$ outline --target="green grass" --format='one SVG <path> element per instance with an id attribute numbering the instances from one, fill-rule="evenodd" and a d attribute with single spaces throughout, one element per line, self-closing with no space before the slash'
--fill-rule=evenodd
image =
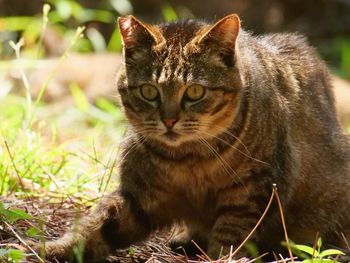
<path id="1" fill-rule="evenodd" d="M 0 194 L 5 200 L 14 196 L 20 199 L 42 198 L 49 202 L 55 202 L 63 200 L 72 200 L 78 204 L 91 205 L 94 200 L 117 186 L 119 180 L 111 178 L 116 176 L 117 157 L 121 138 L 125 129 L 125 123 L 119 108 L 112 102 L 102 98 L 96 100 L 95 104 L 90 103 L 77 84 L 71 83 L 71 93 L 74 103 L 67 104 L 61 101 L 49 104 L 42 102 L 28 104 L 28 100 L 24 96 L 9 93 L 0 97 Z M 38 223 L 40 219 L 32 217 L 22 210 L 12 208 L 0 200 L 0 221 L 10 225 L 17 229 L 17 223 L 26 220 L 35 225 L 22 234 L 27 238 L 37 235 L 39 231 Z M 18 249 L 0 247 L 0 260 L 5 257 L 8 262 L 20 262 L 24 254 Z M 30 109 L 31 115 L 27 114 Z"/>
<path id="2" fill-rule="evenodd" d="M 8 95 L 0 100 L 0 135 L 1 139 L 0 158 L 0 192 L 3 196 L 10 193 L 25 194 L 37 194 L 36 190 L 40 189 L 40 194 L 51 191 L 73 195 L 77 193 L 82 194 L 87 191 L 95 193 L 97 188 L 101 191 L 107 188 L 104 184 L 108 181 L 105 177 L 111 173 L 118 146 L 124 127 L 119 121 L 119 111 L 115 107 L 115 114 L 109 113 L 98 107 L 87 103 L 82 109 L 81 102 L 67 107 L 58 105 L 50 105 L 42 104 L 35 109 L 33 119 L 29 127 L 24 126 L 25 120 L 26 101 L 21 97 L 14 95 Z M 108 103 L 104 100 L 100 100 L 99 104 L 103 105 Z"/>
<path id="3" fill-rule="evenodd" d="M 28 76 L 20 69 L 21 77 L 25 90 L 18 92 L 11 92 L 7 89 L 3 89 L 0 96 L 0 198 L 0 219 L 8 228 L 12 227 L 27 238 L 38 235 L 40 231 L 41 219 L 33 217 L 21 209 L 13 208 L 6 200 L 14 197 L 27 200 L 34 198 L 44 199 L 48 202 L 57 202 L 57 200 L 69 200 L 86 205 L 117 186 L 118 180 L 111 178 L 116 176 L 117 157 L 121 138 L 125 129 L 125 124 L 120 110 L 115 103 L 102 98 L 96 98 L 94 105 L 88 100 L 84 93 L 76 83 L 70 83 L 70 95 L 74 103 L 66 103 L 62 101 L 48 103 L 41 101 L 49 83 L 55 74 L 55 69 L 47 76 L 42 76 L 46 81 L 42 87 L 38 97 L 32 98 L 30 94 L 31 87 L 28 83 Z M 92 19 L 104 20 L 110 22 L 110 13 L 97 10 L 86 10 L 73 1 L 51 1 L 56 6 L 56 10 L 50 13 L 49 5 L 44 5 L 42 18 L 36 17 L 29 18 L 25 17 L 0 18 L 0 24 L 10 31 L 22 31 L 23 40 L 8 43 L 14 51 L 15 59 L 20 66 L 23 62 L 22 57 L 27 61 L 34 61 L 42 56 L 42 37 L 46 30 L 48 23 L 52 23 L 56 19 L 56 23 L 73 16 L 78 20 L 85 14 L 89 14 Z M 105 43 L 97 43 L 96 36 L 90 34 L 89 39 L 83 37 L 84 26 L 73 29 L 65 28 L 65 32 L 69 39 L 66 50 L 58 60 L 58 64 L 65 60 L 71 51 L 79 49 L 89 41 L 89 45 L 104 47 Z M 24 255 L 18 248 L 0 247 L 0 261 L 20 262 Z M 120 50 L 120 38 L 114 33 L 108 47 L 114 50 Z M 32 225 L 24 233 L 21 229 L 20 223 L 25 219 Z M 0 72 L 0 79 L 4 81 L 8 62 L 4 61 L 1 66 L 6 70 Z M 63 8 L 70 9 L 69 17 L 64 18 Z M 6 86 L 7 82 L 2 82 L 2 87 Z M 0 231 L 4 228 L 1 224 Z"/>

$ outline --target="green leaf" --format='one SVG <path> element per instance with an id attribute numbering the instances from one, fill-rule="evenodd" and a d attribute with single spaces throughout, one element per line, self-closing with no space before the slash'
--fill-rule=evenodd
<path id="1" fill-rule="evenodd" d="M 1 215 L 3 211 L 6 210 L 5 207 L 4 203 L 0 201 L 0 213 Z"/>
<path id="2" fill-rule="evenodd" d="M 167 4 L 165 4 L 162 9 L 162 13 L 164 18 L 166 22 L 171 22 L 177 20 L 177 18 L 178 18 L 176 13 L 174 9 L 173 9 L 171 5 Z"/>
<path id="3" fill-rule="evenodd" d="M 69 18 L 72 14 L 72 7 L 68 1 L 64 0 L 60 1 L 55 1 L 56 9 L 60 16 L 65 20 Z"/>
<path id="4" fill-rule="evenodd" d="M 322 258 L 333 255 L 344 255 L 346 254 L 341 251 L 336 249 L 328 249 L 323 251 L 319 254 L 320 259 L 321 258 Z"/>
<path id="5" fill-rule="evenodd" d="M 0 31 L 6 31 L 4 30 L 11 31 L 22 31 L 26 29 L 30 23 L 32 23 L 34 20 L 41 21 L 37 19 L 32 17 L 16 16 L 13 17 L 1 17 L 0 20 Z"/>
<path id="6" fill-rule="evenodd" d="M 292 247 L 297 249 L 310 255 L 316 257 L 318 256 L 318 252 L 316 251 L 311 247 L 304 245 L 292 245 Z"/>
<path id="7" fill-rule="evenodd" d="M 132 258 L 135 254 L 135 249 L 132 247 L 130 247 L 129 250 L 129 254 Z"/>
<path id="8" fill-rule="evenodd" d="M 104 51 L 106 48 L 106 44 L 103 35 L 96 29 L 92 27 L 91 27 L 87 29 L 86 34 L 87 37 L 90 41 L 95 51 L 100 52 Z"/>
<path id="9" fill-rule="evenodd" d="M 37 235 L 37 234 L 41 232 L 38 228 L 32 227 L 30 228 L 26 231 L 26 232 L 29 237 L 33 237 Z"/>
<path id="10" fill-rule="evenodd" d="M 82 263 L 84 262 L 83 258 L 85 246 L 85 242 L 82 241 L 80 242 L 76 245 L 73 248 L 73 252 L 75 259 L 77 263 Z"/>
<path id="11" fill-rule="evenodd" d="M 317 247 L 319 252 L 322 246 L 322 239 L 323 238 L 319 237 L 317 243 Z"/>
<path id="12" fill-rule="evenodd" d="M 87 98 L 80 88 L 78 84 L 76 83 L 72 83 L 70 86 L 71 93 L 79 110 L 80 110 L 83 112 L 87 112 L 89 107 L 89 103 Z"/>
<path id="13" fill-rule="evenodd" d="M 328 259 L 314 258 L 312 259 L 307 259 L 302 261 L 302 263 L 338 263 L 333 261 L 334 260 Z"/>
<path id="14" fill-rule="evenodd" d="M 110 3 L 117 12 L 123 15 L 126 15 L 132 13 L 133 11 L 132 5 L 129 0 L 109 0 Z"/>
<path id="15" fill-rule="evenodd" d="M 122 48 L 122 42 L 120 33 L 118 28 L 116 28 L 113 32 L 112 36 L 111 36 L 107 46 L 107 50 L 110 51 L 117 52 L 121 52 Z"/>
<path id="16" fill-rule="evenodd" d="M 1 212 L 7 221 L 12 222 L 14 222 L 21 219 L 32 219 L 32 216 L 23 211 L 19 209 L 4 209 L 6 210 L 2 210 L 2 212 Z"/>
<path id="17" fill-rule="evenodd" d="M 6 255 L 7 257 L 17 263 L 18 262 L 24 258 L 24 254 L 21 250 L 15 249 L 9 249 L 8 251 L 7 249 Z"/>
<path id="18" fill-rule="evenodd" d="M 244 246 L 248 253 L 250 255 L 254 258 L 258 258 L 259 256 L 259 252 L 257 247 L 256 244 L 250 241 L 246 242 Z M 261 260 L 257 260 L 256 262 L 261 262 Z"/>
<path id="19" fill-rule="evenodd" d="M 110 101 L 103 98 L 99 98 L 96 102 L 96 106 L 102 110 L 111 114 L 116 115 L 120 115 L 121 113 L 118 107 Z"/>

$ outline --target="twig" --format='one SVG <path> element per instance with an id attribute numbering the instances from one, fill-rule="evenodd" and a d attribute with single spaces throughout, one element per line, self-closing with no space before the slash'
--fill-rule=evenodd
<path id="1" fill-rule="evenodd" d="M 279 262 L 282 261 L 282 263 L 287 263 L 286 258 L 285 260 L 281 254 L 279 254 L 279 257 L 282 259 L 277 261 Z"/>
<path id="2" fill-rule="evenodd" d="M 206 260 L 210 261 L 211 263 L 211 259 L 210 258 L 201 248 L 194 240 L 191 240 L 191 241 L 201 253 L 205 256 Z"/>
<path id="3" fill-rule="evenodd" d="M 40 262 L 44 263 L 44 260 L 29 246 L 15 231 L 11 225 L 6 222 L 4 222 L 5 224 L 10 230 L 24 246 L 25 246 L 37 257 Z"/>
<path id="4" fill-rule="evenodd" d="M 24 250 L 25 248 L 22 246 L 18 244 L 12 243 L 8 243 L 4 244 L 0 244 L 0 247 L 13 247 L 20 250 Z"/>
<path id="5" fill-rule="evenodd" d="M 319 236 L 319 232 L 316 233 L 315 241 L 313 245 L 312 258 L 314 258 L 314 255 L 317 247 Z"/>
<path id="6" fill-rule="evenodd" d="M 345 237 L 344 233 L 341 233 L 341 235 L 345 242 L 345 244 L 348 250 L 349 253 L 350 251 L 350 247 L 346 237 Z"/>
<path id="7" fill-rule="evenodd" d="M 273 191 L 278 203 L 279 210 L 281 218 L 283 228 L 286 241 L 286 243 L 290 258 L 292 262 L 293 263 L 294 263 L 294 258 L 292 253 L 291 248 L 289 241 L 289 239 L 286 227 L 284 215 L 282 205 L 277 191 L 277 187 L 275 183 L 273 186 L 274 191 Z"/>
<path id="8" fill-rule="evenodd" d="M 258 221 L 254 227 L 251 231 L 247 236 L 236 249 L 233 253 L 233 256 L 239 251 L 250 238 L 256 230 L 258 226 L 259 226 L 266 215 L 272 203 L 275 193 L 276 189 L 273 187 L 271 195 L 268 203 L 263 213 Z"/>
<path id="9" fill-rule="evenodd" d="M 261 255 L 247 262 L 248 263 L 252 263 L 260 259 L 269 254 L 267 251 L 266 253 L 264 253 Z"/>
<path id="10" fill-rule="evenodd" d="M 279 262 L 279 260 L 275 252 L 273 251 L 272 250 L 272 254 L 276 262 Z"/>

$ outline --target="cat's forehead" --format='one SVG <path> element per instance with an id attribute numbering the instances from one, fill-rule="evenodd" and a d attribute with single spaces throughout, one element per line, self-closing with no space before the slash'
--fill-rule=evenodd
<path id="1" fill-rule="evenodd" d="M 172 45 L 176 44 L 179 45 L 184 45 L 188 43 L 192 39 L 195 37 L 197 32 L 205 26 L 206 26 L 206 24 L 202 22 L 193 20 L 186 20 L 184 21 L 180 21 L 172 23 L 163 24 L 159 26 L 160 29 L 167 43 L 168 44 Z"/>
<path id="2" fill-rule="evenodd" d="M 155 64 L 155 69 L 153 72 L 153 80 L 158 83 L 175 82 L 180 82 L 185 83 L 193 80 L 194 75 L 198 75 L 200 70 L 196 68 L 193 60 L 189 61 L 184 51 L 186 46 L 206 24 L 196 21 L 189 20 L 180 22 L 164 24 L 159 26 L 161 32 L 165 40 L 164 44 L 160 49 Z"/>

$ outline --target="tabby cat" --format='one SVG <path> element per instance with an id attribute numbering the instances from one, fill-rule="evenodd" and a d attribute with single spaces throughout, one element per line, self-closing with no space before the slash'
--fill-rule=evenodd
<path id="1" fill-rule="evenodd" d="M 186 246 L 193 238 L 214 259 L 238 246 L 256 224 L 267 204 L 274 184 L 278 187 L 290 238 L 297 243 L 314 243 L 317 231 L 330 244 L 341 245 L 341 233 L 350 238 L 350 155 L 348 139 L 339 126 L 336 116 L 331 85 L 326 67 L 302 36 L 295 34 L 277 34 L 255 37 L 241 29 L 239 17 L 233 13 L 212 24 L 192 20 L 158 25 L 148 25 L 131 16 L 121 17 L 118 21 L 124 47 L 124 60 L 117 77 L 117 86 L 123 108 L 130 125 L 122 147 L 123 151 L 120 163 L 120 189 L 106 197 L 89 216 L 83 218 L 73 231 L 64 235 L 60 240 L 46 243 L 46 253 L 48 257 L 68 258 L 74 245 L 85 243 L 85 262 L 94 262 L 102 259 L 115 250 L 145 239 L 151 232 L 176 224 L 183 225 L 171 241 L 172 246 Z M 276 250 L 284 238 L 277 207 L 273 206 L 265 219 L 252 238 L 262 252 Z"/>

